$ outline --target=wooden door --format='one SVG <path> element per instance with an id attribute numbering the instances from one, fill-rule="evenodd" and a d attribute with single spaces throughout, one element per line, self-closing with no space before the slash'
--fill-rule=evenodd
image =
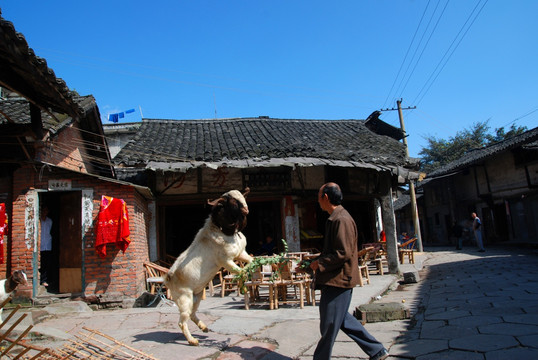
<path id="1" fill-rule="evenodd" d="M 59 241 L 59 292 L 64 293 L 82 292 L 82 243 L 81 220 L 81 192 L 66 192 L 60 196 Z"/>

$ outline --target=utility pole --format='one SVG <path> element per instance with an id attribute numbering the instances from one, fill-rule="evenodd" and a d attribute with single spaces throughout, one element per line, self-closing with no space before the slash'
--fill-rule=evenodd
<path id="1" fill-rule="evenodd" d="M 417 247 L 418 251 L 422 252 L 423 248 L 420 227 L 418 212 L 418 208 L 416 203 L 416 199 L 415 188 L 413 180 L 409 179 L 409 185 L 411 205 L 412 216 L 415 229 L 415 234 L 417 238 Z M 410 107 L 403 109 L 401 107 L 402 98 L 401 100 L 397 100 L 397 107 L 401 129 L 404 135 L 403 140 L 405 147 L 406 152 L 406 156 L 409 157 L 409 153 L 405 128 L 402 111 L 403 110 L 414 109 L 417 107 Z M 382 111 L 395 110 L 397 109 L 382 109 Z"/>

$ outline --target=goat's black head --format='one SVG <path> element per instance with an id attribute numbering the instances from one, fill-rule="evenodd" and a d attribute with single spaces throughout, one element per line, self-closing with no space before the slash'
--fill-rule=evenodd
<path id="1" fill-rule="evenodd" d="M 245 227 L 247 223 L 248 207 L 246 203 L 245 196 L 249 193 L 248 187 L 243 195 L 237 190 L 232 190 L 224 194 L 219 198 L 213 201 L 207 203 L 212 206 L 211 216 L 212 222 L 222 230 L 225 235 L 232 235 L 237 231 L 242 231 Z"/>
<path id="2" fill-rule="evenodd" d="M 26 285 L 27 283 L 27 277 L 24 271 L 25 270 L 17 270 L 12 273 L 12 281 L 16 283 L 17 285 L 20 284 Z"/>

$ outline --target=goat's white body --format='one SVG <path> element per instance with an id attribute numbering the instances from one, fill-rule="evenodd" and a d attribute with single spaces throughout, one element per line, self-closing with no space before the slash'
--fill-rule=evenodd
<path id="1" fill-rule="evenodd" d="M 230 236 L 226 235 L 214 224 L 209 216 L 202 228 L 198 232 L 193 242 L 176 260 L 165 278 L 165 283 L 178 307 L 180 314 L 180 326 L 190 344 L 197 345 L 198 341 L 191 336 L 187 324 L 189 318 L 193 320 L 203 331 L 207 331 L 207 326 L 197 318 L 195 314 L 200 302 L 204 288 L 213 278 L 219 270 L 223 267 L 232 272 L 237 272 L 241 269 L 235 264 L 233 260 L 240 260 L 248 263 L 253 260 L 246 252 L 246 238 L 241 232 L 237 232 Z"/>

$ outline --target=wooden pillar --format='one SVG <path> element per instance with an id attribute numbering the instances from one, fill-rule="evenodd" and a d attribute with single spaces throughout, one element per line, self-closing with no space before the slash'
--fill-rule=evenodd
<path id="1" fill-rule="evenodd" d="M 400 270 L 399 267 L 399 263 L 397 243 L 396 225 L 392 197 L 392 189 L 391 176 L 389 172 L 383 172 L 380 177 L 380 199 L 382 212 L 383 226 L 386 236 L 387 254 L 389 270 L 390 274 L 399 274 Z"/>

